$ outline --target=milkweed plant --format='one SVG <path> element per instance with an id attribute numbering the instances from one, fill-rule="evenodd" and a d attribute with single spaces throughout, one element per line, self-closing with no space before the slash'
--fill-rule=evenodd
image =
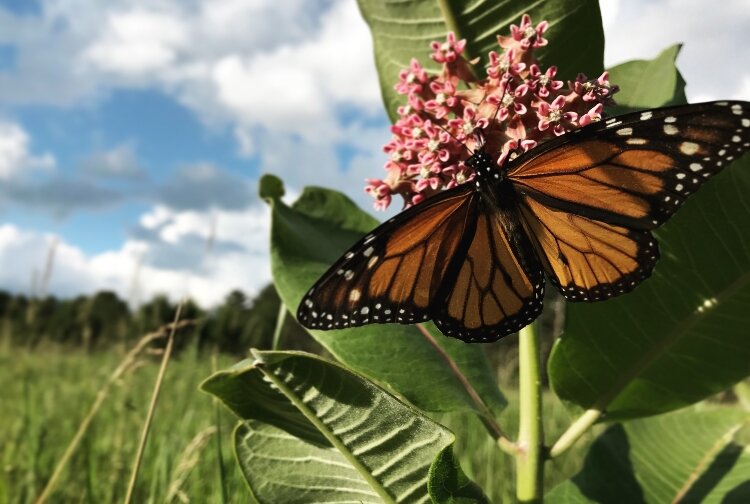
<path id="1" fill-rule="evenodd" d="M 664 256 L 653 278 L 632 294 L 598 304 L 569 304 L 562 336 L 531 326 L 506 339 L 505 350 L 518 343 L 518 390 L 500 390 L 483 347 L 443 337 L 431 324 L 412 326 L 391 325 L 309 333 L 326 349 L 326 357 L 282 349 L 277 337 L 273 350 L 251 350 L 249 359 L 211 376 L 202 386 L 238 415 L 233 441 L 239 467 L 254 501 L 266 503 L 309 502 L 539 502 L 750 502 L 749 402 L 750 346 L 747 339 L 750 262 L 747 209 L 750 205 L 750 168 L 747 157 L 733 162 L 746 166 L 722 172 L 658 233 Z M 522 2 L 530 12 L 516 24 L 506 24 L 524 5 L 443 3 L 428 13 L 423 7 L 359 0 L 360 10 L 371 27 L 383 95 L 393 122 L 383 177 L 366 180 L 376 209 L 386 209 L 398 194 L 407 208 L 475 176 L 463 161 L 481 136 L 499 164 L 558 136 L 602 119 L 617 92 L 618 112 L 685 103 L 684 82 L 674 64 L 679 46 L 668 48 L 653 60 L 628 62 L 605 71 L 602 64 L 604 40 L 597 1 Z M 282 181 L 270 175 L 261 179 L 260 194 L 271 206 L 271 251 L 274 282 L 283 302 L 277 334 L 314 280 L 355 240 L 378 223 L 340 192 L 308 187 L 291 207 L 282 202 Z M 408 52 L 440 18 L 448 37 L 431 43 L 431 61 L 422 63 Z M 550 418 L 550 405 L 561 400 L 568 408 L 562 416 Z M 543 358 L 539 339 L 554 340 L 551 353 Z M 487 33 L 499 34 L 495 48 L 488 45 Z M 705 401 L 721 391 L 723 401 Z M 407 67 L 397 73 L 394 60 Z M 554 48 L 558 38 L 567 46 Z"/>

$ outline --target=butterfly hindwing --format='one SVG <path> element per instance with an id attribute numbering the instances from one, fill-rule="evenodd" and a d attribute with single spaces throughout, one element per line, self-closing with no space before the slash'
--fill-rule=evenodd
<path id="1" fill-rule="evenodd" d="M 750 103 L 724 101 L 663 108 L 617 116 L 570 133 L 546 143 L 513 161 L 508 168 L 508 177 L 518 192 L 525 194 L 550 208 L 634 229 L 653 229 L 667 220 L 694 191 L 750 147 Z"/>
<path id="2" fill-rule="evenodd" d="M 418 205 L 406 210 L 377 228 L 349 249 L 316 283 L 300 303 L 297 316 L 299 321 L 308 328 L 331 329 L 358 326 L 370 323 L 416 323 L 430 318 L 430 308 L 447 276 L 451 261 L 465 250 L 464 237 L 467 226 L 473 226 L 474 211 L 479 197 L 471 185 L 464 185 L 437 195 Z"/>
<path id="3" fill-rule="evenodd" d="M 437 304 L 432 318 L 443 333 L 470 342 L 485 342 L 494 341 L 527 325 L 537 317 L 542 309 L 544 282 L 543 273 L 523 235 L 513 235 L 508 228 L 508 222 L 518 220 L 510 215 L 503 215 L 491 206 L 485 206 L 480 203 L 473 234 L 467 237 L 470 244 L 465 256 L 455 263 L 455 279 L 445 286 L 442 303 Z"/>
<path id="4" fill-rule="evenodd" d="M 597 301 L 628 292 L 650 275 L 659 257 L 658 244 L 649 231 L 635 230 L 548 208 L 529 197 L 524 197 L 520 207 L 525 230 L 531 240 L 535 250 L 550 278 L 569 301 Z"/>

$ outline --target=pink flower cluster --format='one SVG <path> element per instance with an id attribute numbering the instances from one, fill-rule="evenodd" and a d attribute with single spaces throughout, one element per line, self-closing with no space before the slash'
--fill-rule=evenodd
<path id="1" fill-rule="evenodd" d="M 367 179 L 366 191 L 374 197 L 376 209 L 386 209 L 390 204 L 394 194 L 402 195 L 406 207 L 416 204 L 438 191 L 455 186 L 473 178 L 474 172 L 463 162 L 468 156 L 467 148 L 473 150 L 477 144 L 477 131 L 481 130 L 488 152 L 497 154 L 499 167 L 507 160 L 549 139 L 601 119 L 603 106 L 613 103 L 612 96 L 619 88 L 609 83 L 607 71 L 595 80 L 579 74 L 573 83 L 556 80 L 557 67 L 542 69 L 533 55 L 534 50 L 549 43 L 543 36 L 548 27 L 547 21 L 534 26 L 529 15 L 524 15 L 519 26 L 511 25 L 511 36 L 497 36 L 502 53 L 490 52 L 486 78 L 480 79 L 475 76 L 473 64 L 462 56 L 467 41 L 457 39 L 451 32 L 444 43 L 432 42 L 432 60 L 442 64 L 442 72 L 438 75 L 431 74 L 415 59 L 400 74 L 395 89 L 407 97 L 407 104 L 398 108 L 399 118 L 391 128 L 394 137 L 383 147 L 389 158 L 385 166 L 388 175 L 383 179 Z"/>

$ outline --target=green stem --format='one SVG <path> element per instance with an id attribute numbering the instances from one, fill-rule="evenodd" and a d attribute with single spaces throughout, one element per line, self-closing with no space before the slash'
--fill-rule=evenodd
<path id="1" fill-rule="evenodd" d="M 560 455 L 566 451 L 602 416 L 603 411 L 595 408 L 592 408 L 583 413 L 564 433 L 554 444 L 550 450 L 549 457 L 554 458 Z"/>
<path id="2" fill-rule="evenodd" d="M 517 471 L 517 481 L 516 490 L 518 501 L 522 503 L 541 502 L 542 495 L 543 459 L 542 393 L 541 385 L 539 340 L 533 325 L 529 325 L 519 332 L 519 433 L 517 442 L 518 452 L 516 456 Z"/>

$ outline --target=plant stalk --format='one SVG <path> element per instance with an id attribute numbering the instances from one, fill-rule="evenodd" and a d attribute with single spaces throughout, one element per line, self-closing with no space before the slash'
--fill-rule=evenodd
<path id="1" fill-rule="evenodd" d="M 539 339 L 533 324 L 522 329 L 519 334 L 519 433 L 517 441 L 518 451 L 516 455 L 517 477 L 516 492 L 518 501 L 522 503 L 541 502 L 542 494 L 543 462 L 542 394 L 540 364 L 541 359 L 540 352 Z"/>
<path id="2" fill-rule="evenodd" d="M 549 457 L 554 458 L 560 455 L 569 449 L 602 415 L 603 411 L 596 408 L 592 408 L 583 413 L 563 434 L 554 444 L 550 450 Z"/>
<path id="3" fill-rule="evenodd" d="M 163 355 L 161 363 L 153 390 L 150 404 L 144 424 L 140 441 L 134 463 L 125 499 L 124 500 L 125 504 L 130 504 L 132 501 L 148 437 L 152 423 L 153 417 L 168 363 L 170 359 L 174 343 L 176 328 L 180 320 L 180 317 L 184 302 L 184 300 L 178 304 L 172 326 Z"/>

